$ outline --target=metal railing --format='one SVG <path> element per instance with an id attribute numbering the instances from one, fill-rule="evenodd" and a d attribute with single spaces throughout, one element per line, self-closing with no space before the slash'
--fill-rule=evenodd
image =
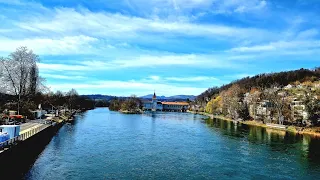
<path id="1" fill-rule="evenodd" d="M 7 148 L 18 143 L 18 142 L 23 141 L 31 137 L 40 132 L 50 126 L 42 125 L 41 126 L 34 128 L 30 129 L 29 131 L 25 132 L 18 136 L 8 140 L 0 143 L 0 150 L 5 149 L 3 148 Z"/>

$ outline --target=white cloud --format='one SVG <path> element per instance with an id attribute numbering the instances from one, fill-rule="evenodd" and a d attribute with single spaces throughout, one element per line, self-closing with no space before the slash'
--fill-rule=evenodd
<path id="1" fill-rule="evenodd" d="M 279 33 L 257 28 L 249 28 L 230 26 L 219 24 L 207 24 L 195 23 L 187 19 L 181 20 L 155 19 L 148 17 L 144 18 L 120 14 L 121 13 L 93 12 L 84 8 L 58 8 L 50 9 L 37 4 L 33 10 L 18 19 L 11 19 L 14 26 L 9 29 L 5 29 L 4 35 L 8 37 L 19 33 L 30 38 L 24 39 L 18 38 L 10 39 L 0 38 L 0 51 L 10 52 L 18 46 L 25 45 L 32 49 L 39 54 L 102 54 L 106 48 L 110 49 L 125 48 L 133 48 L 126 45 L 137 42 L 155 43 L 153 39 L 156 38 L 163 43 L 177 37 L 181 38 L 185 37 L 201 37 L 225 41 L 229 43 L 236 42 L 241 42 L 249 40 L 256 43 L 266 40 L 278 39 Z M 266 5 L 266 1 L 255 0 L 251 1 L 239 0 L 228 0 L 224 1 L 212 0 L 158 0 L 152 1 L 134 0 L 129 2 L 135 6 L 142 4 L 157 6 L 163 4 L 166 6 L 175 4 L 179 9 L 204 7 L 212 5 L 217 8 L 232 9 L 241 8 L 246 11 L 250 9 L 259 9 Z M 37 8 L 41 10 L 39 14 Z M 4 43 L 9 45 L 4 47 Z"/>
<path id="2" fill-rule="evenodd" d="M 51 74 L 44 73 L 41 73 L 40 75 L 45 78 L 61 79 L 66 80 L 83 80 L 87 78 L 83 76 L 77 76 L 71 75 L 73 76 L 67 75 L 69 76 L 65 75 Z"/>
<path id="3" fill-rule="evenodd" d="M 178 86 L 166 84 L 156 83 L 147 83 L 132 81 L 96 81 L 89 84 L 82 83 L 62 84 L 64 83 L 56 84 L 51 84 L 51 90 L 55 91 L 58 90 L 66 91 L 70 89 L 70 87 L 77 89 L 78 92 L 82 94 L 88 94 L 100 92 L 105 92 L 104 94 L 109 91 L 117 92 L 119 89 L 118 93 L 110 94 L 113 95 L 123 95 L 124 90 L 128 94 L 135 94 L 139 96 L 142 95 L 149 94 L 155 90 L 156 90 L 158 94 L 172 95 L 183 94 L 197 95 L 207 89 L 205 88 L 198 88 L 186 86 Z"/>
<path id="4" fill-rule="evenodd" d="M 149 19 L 130 16 L 126 16 L 121 14 L 100 13 L 95 13 L 85 9 L 79 10 L 64 8 L 58 8 L 47 14 L 29 18 L 22 22 L 17 23 L 18 27 L 29 31 L 38 32 L 49 32 L 54 34 L 65 35 L 83 34 L 87 36 L 104 38 L 123 39 L 137 38 L 146 33 L 173 33 L 188 36 L 193 36 L 217 38 L 222 37 L 231 37 L 234 39 L 241 39 L 254 36 L 261 37 L 271 36 L 271 33 L 262 29 L 234 27 L 214 24 L 198 24 L 187 22 Z"/>
<path id="5" fill-rule="evenodd" d="M 202 76 L 196 76 L 194 77 L 166 77 L 165 80 L 173 81 L 184 82 L 191 82 L 196 81 L 194 82 L 201 81 L 219 81 L 219 79 L 214 77 Z"/>
<path id="6" fill-rule="evenodd" d="M 178 13 L 182 13 L 189 12 L 195 9 L 198 10 L 202 10 L 203 12 L 212 11 L 215 13 L 231 13 L 235 12 L 248 13 L 254 11 L 261 10 L 267 6 L 267 2 L 264 0 L 127 0 L 129 6 L 133 9 L 138 8 L 135 10 L 139 11 L 144 10 L 144 12 L 148 12 L 151 9 L 156 9 L 156 14 L 165 14 L 171 11 L 171 14 Z"/>
<path id="7" fill-rule="evenodd" d="M 149 76 L 150 79 L 154 81 L 156 81 L 160 80 L 160 76 Z"/>
<path id="8" fill-rule="evenodd" d="M 314 48 L 319 49 L 320 47 L 320 41 L 316 40 L 312 40 L 308 41 L 282 41 L 272 42 L 268 44 L 258 45 L 254 46 L 250 46 L 244 47 L 246 46 L 233 48 L 229 51 L 234 52 L 258 52 L 275 51 L 280 52 L 284 50 L 291 50 L 296 51 L 296 50 L 300 51 L 301 50 L 312 49 Z"/>
<path id="9" fill-rule="evenodd" d="M 90 69 L 90 67 L 81 65 L 64 64 L 50 64 L 42 63 L 38 63 L 38 68 L 39 66 L 40 71 L 81 71 L 90 70 Z M 91 69 L 91 70 L 95 70 L 93 69 Z"/>
<path id="10" fill-rule="evenodd" d="M 90 45 L 88 45 L 97 41 L 97 39 L 95 38 L 81 35 L 79 36 L 68 36 L 61 38 L 49 39 L 51 38 L 33 38 L 14 40 L 16 39 L 1 38 L 0 36 L 0 51 L 6 52 L 10 52 L 14 51 L 17 47 L 24 46 L 26 46 L 34 51 L 38 54 L 59 54 L 57 55 L 64 54 L 81 54 L 92 53 L 90 49 L 91 49 Z"/>
<path id="11" fill-rule="evenodd" d="M 227 58 L 230 60 L 248 60 L 252 59 L 257 58 L 257 55 L 231 55 Z"/>
<path id="12" fill-rule="evenodd" d="M 142 56 L 134 58 L 131 60 L 120 60 L 120 59 L 113 62 L 113 63 L 117 64 L 118 67 L 146 67 L 159 66 L 178 65 L 194 65 L 198 63 L 201 63 L 208 60 L 196 55 L 175 55 L 161 56 L 157 56 L 145 55 L 147 56 Z"/>
<path id="13" fill-rule="evenodd" d="M 106 61 L 83 61 L 76 64 L 55 64 L 39 63 L 40 70 L 45 71 L 93 71 L 113 69 L 129 68 L 146 67 L 174 66 L 188 66 L 204 68 L 236 68 L 239 66 L 233 62 L 226 59 L 221 63 L 220 59 L 216 57 L 208 55 L 196 55 L 192 54 L 190 55 L 186 55 L 143 55 L 136 57 L 126 58 L 122 60 L 121 59 L 117 59 Z"/>
<path id="14" fill-rule="evenodd" d="M 252 11 L 260 10 L 264 8 L 265 6 L 266 8 L 267 2 L 263 0 L 261 1 L 259 3 L 259 1 L 252 4 L 248 3 L 240 4 L 238 4 L 238 8 L 237 6 L 234 11 L 240 13 L 242 13 Z M 249 2 L 251 1 L 247 1 L 245 2 Z"/>
<path id="15" fill-rule="evenodd" d="M 24 3 L 22 1 L 18 0 L 0 0 L 0 3 L 8 4 L 15 5 L 23 5 Z"/>
<path id="16" fill-rule="evenodd" d="M 265 51 L 274 50 L 275 48 L 274 46 L 270 45 L 259 45 L 255 46 L 245 47 L 240 47 L 232 48 L 231 51 L 236 52 L 256 52 Z"/>
<path id="17" fill-rule="evenodd" d="M 87 9 L 81 8 L 76 9 L 66 8 L 61 8 L 49 9 L 40 5 L 35 5 L 32 11 L 23 12 L 24 16 L 17 18 L 13 18 L 6 14 L 3 15 L 6 20 L 10 20 L 13 26 L 0 29 L 2 36 L 0 36 L 0 52 L 12 52 L 17 46 L 27 46 L 38 54 L 44 55 L 69 54 L 103 54 L 106 49 L 132 49 L 129 44 L 141 43 L 150 44 L 159 42 L 165 43 L 174 39 L 178 39 L 186 37 L 200 37 L 212 39 L 216 39 L 220 41 L 235 42 L 245 41 L 249 39 L 255 42 L 260 42 L 266 39 L 277 39 L 277 33 L 272 33 L 262 29 L 237 27 L 218 24 L 204 24 L 196 23 L 186 20 L 176 20 L 172 21 L 164 19 L 157 19 L 136 17 L 117 13 L 114 14 L 105 12 L 92 12 Z M 196 4 L 205 4 L 209 1 L 204 1 L 188 0 Z M 177 1 L 177 5 L 182 4 L 182 1 Z M 251 36 L 255 36 L 254 40 Z M 37 8 L 40 9 L 37 13 Z"/>
<path id="18" fill-rule="evenodd" d="M 267 1 L 263 0 L 218 0 L 213 4 L 217 7 L 212 11 L 215 13 L 229 13 L 227 14 L 234 13 L 247 13 L 260 11 L 267 7 Z"/>
<path id="19" fill-rule="evenodd" d="M 179 11 L 186 11 L 191 10 L 197 8 L 203 9 L 207 9 L 211 7 L 212 3 L 216 0 L 127 0 L 127 1 L 132 8 L 134 4 L 134 7 L 138 8 L 138 10 L 144 9 L 144 11 L 147 11 L 151 9 L 156 9 L 164 11 L 166 10 Z"/>
<path id="20" fill-rule="evenodd" d="M 300 32 L 297 36 L 297 39 L 311 39 L 315 37 L 319 34 L 319 30 L 314 28 L 310 29 Z"/>

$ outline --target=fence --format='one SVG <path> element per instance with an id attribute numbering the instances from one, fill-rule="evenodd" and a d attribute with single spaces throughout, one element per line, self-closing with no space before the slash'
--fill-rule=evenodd
<path id="1" fill-rule="evenodd" d="M 46 125 L 41 125 L 41 126 L 34 128 L 33 128 L 30 130 L 18 136 L 4 142 L 0 143 L 0 150 L 4 149 L 2 148 L 7 148 L 18 143 L 19 141 L 23 141 L 27 139 L 40 132 L 50 126 Z"/>

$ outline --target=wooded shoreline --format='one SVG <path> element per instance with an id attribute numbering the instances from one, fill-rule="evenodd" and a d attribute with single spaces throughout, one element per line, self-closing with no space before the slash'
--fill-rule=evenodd
<path id="1" fill-rule="evenodd" d="M 275 128 L 270 127 L 263 123 L 258 122 L 254 120 L 242 121 L 233 120 L 233 119 L 220 115 L 215 115 L 203 112 L 187 111 L 188 113 L 197 114 L 203 115 L 208 117 L 211 119 L 220 119 L 222 120 L 235 122 L 251 126 L 263 127 L 264 128 L 271 129 L 275 129 L 286 132 L 298 134 L 303 135 L 308 135 L 316 137 L 320 137 L 320 133 L 318 132 L 317 131 L 317 127 L 311 128 L 305 128 L 293 126 L 289 126 L 285 129 L 281 129 Z M 298 128 L 300 129 L 297 129 Z"/>

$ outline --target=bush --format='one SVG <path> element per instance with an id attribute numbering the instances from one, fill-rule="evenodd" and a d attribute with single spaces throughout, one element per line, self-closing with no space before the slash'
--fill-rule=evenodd
<path id="1" fill-rule="evenodd" d="M 286 129 L 290 132 L 294 132 L 295 133 L 297 131 L 295 127 L 294 126 L 290 126 Z"/>
<path id="2" fill-rule="evenodd" d="M 110 101 L 109 109 L 112 111 L 119 111 L 121 108 L 122 100 L 118 99 L 114 99 Z"/>

